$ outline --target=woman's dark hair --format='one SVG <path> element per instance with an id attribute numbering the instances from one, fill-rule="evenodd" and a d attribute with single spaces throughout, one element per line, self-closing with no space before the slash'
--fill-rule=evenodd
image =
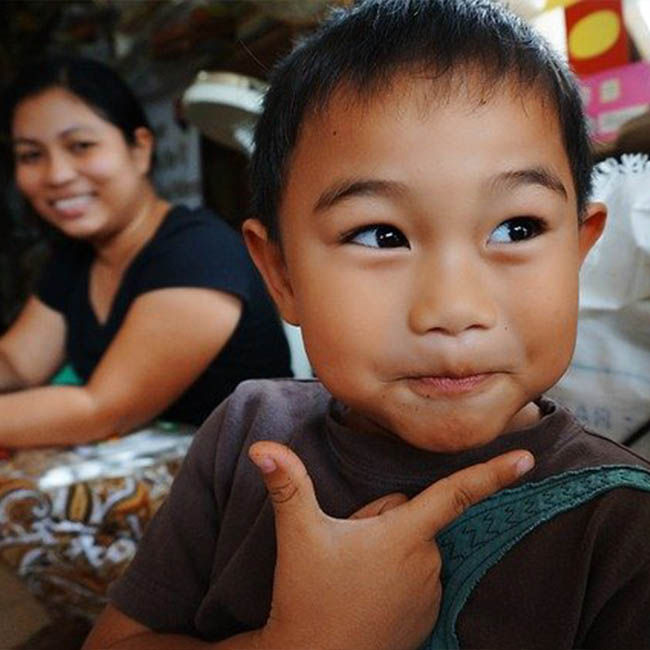
<path id="1" fill-rule="evenodd" d="M 111 67 L 100 62 L 88 58 L 60 55 L 51 55 L 33 61 L 21 67 L 3 92 L 0 104 L 0 126 L 4 138 L 9 139 L 15 110 L 19 103 L 50 88 L 57 87 L 64 88 L 82 100 L 101 117 L 120 129 L 127 143 L 131 145 L 135 143 L 135 131 L 139 126 L 152 130 L 143 108 L 129 87 Z"/>
<path id="2" fill-rule="evenodd" d="M 557 115 L 576 191 L 578 215 L 583 214 L 591 189 L 591 149 L 578 86 L 568 67 L 546 42 L 522 20 L 496 2 L 488 0 L 361 0 L 349 8 L 335 9 L 321 26 L 302 41 L 272 72 L 262 114 L 256 126 L 255 147 L 250 166 L 253 215 L 263 221 L 273 239 L 278 237 L 278 207 L 281 201 L 291 157 L 301 126 L 309 113 L 326 109 L 333 92 L 343 85 L 363 99 L 389 86 L 395 73 L 410 72 L 432 80 L 438 96 L 453 93 L 454 74 L 459 71 L 477 72 L 470 80 L 480 79 L 481 98 L 502 89 L 504 83 L 526 90 L 539 88 Z"/>

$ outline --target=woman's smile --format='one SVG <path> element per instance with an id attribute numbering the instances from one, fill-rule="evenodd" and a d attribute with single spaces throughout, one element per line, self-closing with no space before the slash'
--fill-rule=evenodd
<path id="1" fill-rule="evenodd" d="M 91 205 L 96 194 L 90 193 L 78 194 L 58 199 L 49 202 L 50 207 L 54 210 L 61 216 L 65 218 L 73 218 L 82 216 Z"/>

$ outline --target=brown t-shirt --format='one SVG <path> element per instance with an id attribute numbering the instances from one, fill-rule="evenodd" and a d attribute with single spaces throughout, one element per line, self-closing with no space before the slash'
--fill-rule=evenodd
<path id="1" fill-rule="evenodd" d="M 413 495 L 440 478 L 511 449 L 527 448 L 536 456 L 536 465 L 520 485 L 573 470 L 617 464 L 650 469 L 648 462 L 610 440 L 586 431 L 568 412 L 547 401 L 539 401 L 544 417 L 534 426 L 502 436 L 485 447 L 457 454 L 437 454 L 415 449 L 398 440 L 361 434 L 341 425 L 341 407 L 317 381 L 261 380 L 244 382 L 208 419 L 195 438 L 168 498 L 154 518 L 128 571 L 109 591 L 114 606 L 155 631 L 188 633 L 212 641 L 264 625 L 269 610 L 275 554 L 273 511 L 258 471 L 247 457 L 247 449 L 255 440 L 272 439 L 289 444 L 301 457 L 311 475 L 321 508 L 332 516 L 345 517 L 375 498 L 395 490 Z M 528 533 L 488 570 L 469 595 L 455 625 L 461 648 L 650 648 L 650 492 L 631 488 L 615 488 L 552 518 Z"/>

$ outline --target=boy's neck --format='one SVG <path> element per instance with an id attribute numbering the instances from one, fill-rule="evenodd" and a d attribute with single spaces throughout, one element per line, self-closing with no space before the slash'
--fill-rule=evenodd
<path id="1" fill-rule="evenodd" d="M 541 419 L 541 412 L 539 406 L 534 402 L 529 402 L 519 411 L 515 415 L 510 421 L 503 433 L 507 433 L 523 429 L 535 424 Z"/>

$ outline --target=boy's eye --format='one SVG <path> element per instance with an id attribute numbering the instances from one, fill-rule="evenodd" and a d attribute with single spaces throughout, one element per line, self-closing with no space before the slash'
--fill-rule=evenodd
<path id="1" fill-rule="evenodd" d="M 410 248 L 408 240 L 398 228 L 386 225 L 373 225 L 360 228 L 345 237 L 345 241 L 351 243 L 371 248 L 392 248 L 405 247 Z"/>
<path id="2" fill-rule="evenodd" d="M 504 221 L 490 234 L 489 241 L 499 243 L 511 243 L 531 239 L 541 234 L 545 229 L 545 224 L 541 219 L 532 217 L 517 217 Z"/>

